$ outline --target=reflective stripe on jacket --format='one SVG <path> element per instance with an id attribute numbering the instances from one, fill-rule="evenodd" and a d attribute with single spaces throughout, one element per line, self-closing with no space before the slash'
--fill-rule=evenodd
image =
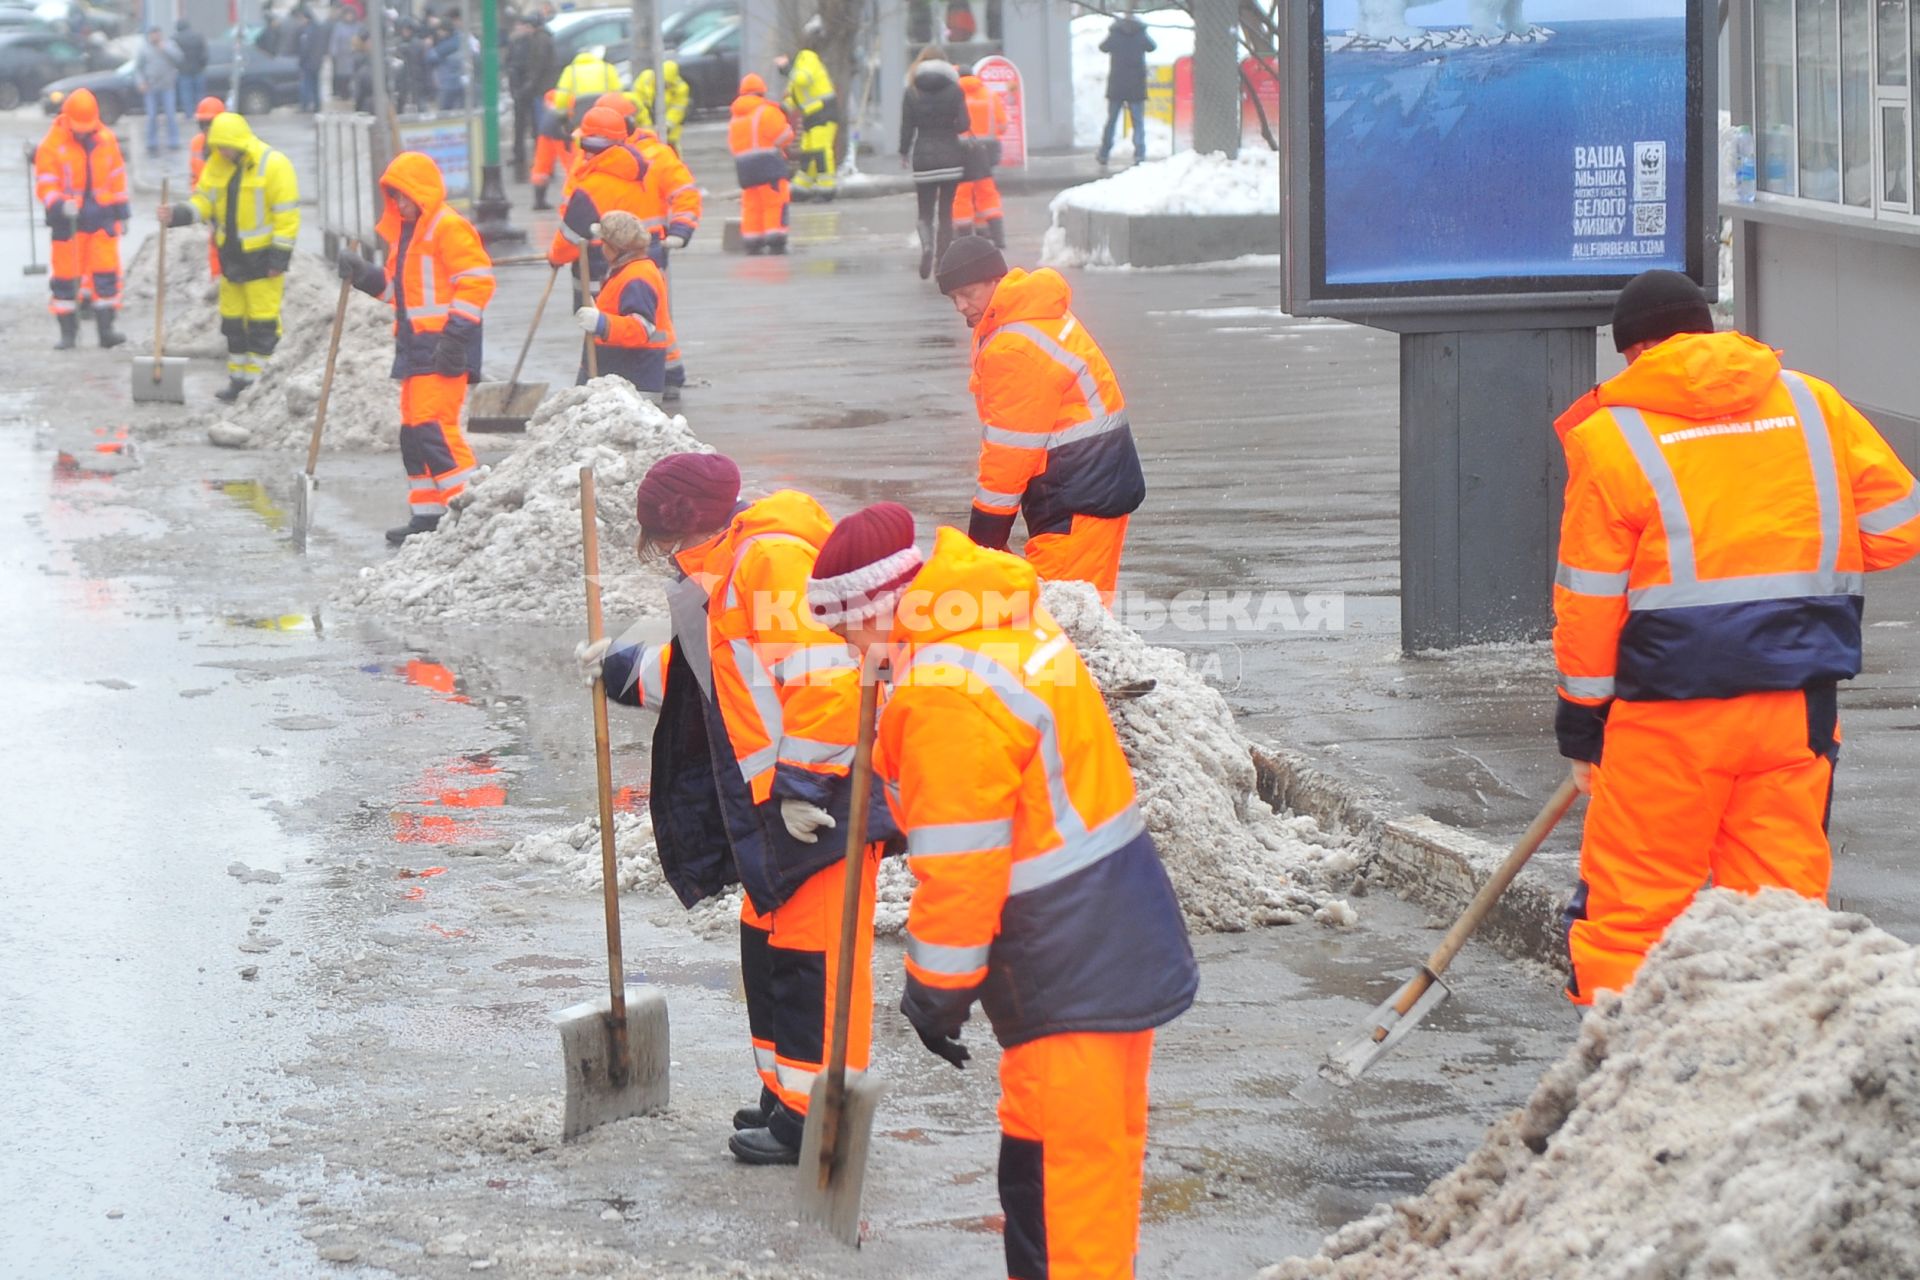
<path id="1" fill-rule="evenodd" d="M 793 143 L 793 133 L 785 114 L 778 106 L 757 94 L 743 94 L 732 103 L 728 137 L 729 149 L 735 160 L 738 183 L 743 188 L 784 182 L 790 174 L 785 150 Z"/>
<path id="2" fill-rule="evenodd" d="M 1024 513 L 1029 536 L 1068 531 L 1075 515 L 1115 518 L 1136 511 L 1145 496 L 1144 478 L 1119 387 L 1103 352 L 1068 309 L 1070 294 L 1064 278 L 1049 268 L 1030 273 L 1015 268 L 1001 281 L 976 329 L 971 386 L 983 428 L 972 532 L 984 546 L 1005 547 L 1017 511 Z"/>
<path id="3" fill-rule="evenodd" d="M 1776 352 L 1740 334 L 1683 335 L 1660 344 L 1576 406 L 1590 412 L 1563 432 L 1569 473 L 1554 594 L 1563 753 L 1597 759 L 1601 716 L 1608 701 L 1710 698 L 1813 686 L 1853 677 L 1859 671 L 1864 573 L 1902 563 L 1920 550 L 1920 502 L 1913 476 L 1865 418 L 1823 381 L 1781 369 Z"/>
<path id="4" fill-rule="evenodd" d="M 1061 1032 L 1142 1030 L 1167 1022 L 1191 1005 L 1198 975 L 1179 906 L 1135 802 L 1135 786 L 1097 685 L 1057 623 L 1038 604 L 1038 577 L 1023 560 L 979 547 L 955 529 L 940 529 L 933 555 L 902 598 L 892 636 L 893 681 L 878 733 L 881 768 L 917 883 L 907 919 L 907 1002 L 955 1025 L 977 996 L 1006 1047 Z"/>
<path id="5" fill-rule="evenodd" d="M 483 313 L 495 290 L 492 262 L 472 224 L 445 203 L 445 185 L 437 165 L 423 153 L 403 152 L 391 162 L 380 179 L 385 210 L 376 227 L 387 247 L 385 298 L 395 307 L 396 352 L 392 376 L 399 378 L 434 372 L 434 353 L 442 333 L 459 337 L 466 346 L 468 379 L 477 381 L 481 369 Z M 402 193 L 420 207 L 418 219 L 404 221 L 392 193 Z"/>

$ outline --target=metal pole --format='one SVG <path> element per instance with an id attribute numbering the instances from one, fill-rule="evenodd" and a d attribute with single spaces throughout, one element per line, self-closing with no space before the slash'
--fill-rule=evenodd
<path id="1" fill-rule="evenodd" d="M 511 206 L 504 189 L 499 152 L 499 81 L 497 0 L 480 0 L 482 25 L 481 48 L 481 114 L 483 161 L 480 191 L 474 205 L 476 228 L 485 244 L 516 243 L 526 240 L 526 233 L 510 223 Z"/>

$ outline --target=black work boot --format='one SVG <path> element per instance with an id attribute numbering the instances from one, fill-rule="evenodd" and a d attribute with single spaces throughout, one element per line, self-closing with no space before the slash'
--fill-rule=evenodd
<path id="1" fill-rule="evenodd" d="M 104 349 L 110 349 L 118 346 L 127 341 L 126 336 L 115 329 L 115 312 L 107 309 L 98 309 L 95 314 L 99 346 Z"/>
<path id="2" fill-rule="evenodd" d="M 442 519 L 439 515 L 414 515 L 406 525 L 390 529 L 386 533 L 386 539 L 391 545 L 398 546 L 412 536 L 433 531 Z"/>
<path id="3" fill-rule="evenodd" d="M 921 254 L 919 268 L 919 276 L 923 281 L 931 277 L 934 263 L 934 227 L 931 221 L 923 221 L 918 224 L 917 228 L 921 246 Z"/>
<path id="4" fill-rule="evenodd" d="M 733 1116 L 733 1128 L 737 1131 L 766 1127 L 768 1120 L 768 1116 L 778 1101 L 772 1091 L 763 1085 L 759 1099 L 755 1104 L 739 1109 Z"/>
<path id="5" fill-rule="evenodd" d="M 220 391 L 215 392 L 215 398 L 224 403 L 231 404 L 252 384 L 240 378 L 230 376 L 228 385 Z"/>
<path id="6" fill-rule="evenodd" d="M 778 1140 L 767 1127 L 742 1129 L 730 1137 L 728 1145 L 736 1160 L 742 1164 L 762 1166 L 798 1165 L 800 1152 L 797 1147 L 790 1147 Z"/>
<path id="7" fill-rule="evenodd" d="M 63 314 L 56 317 L 60 333 L 60 337 L 55 346 L 55 350 L 69 350 L 76 347 L 79 324 L 77 314 Z"/>

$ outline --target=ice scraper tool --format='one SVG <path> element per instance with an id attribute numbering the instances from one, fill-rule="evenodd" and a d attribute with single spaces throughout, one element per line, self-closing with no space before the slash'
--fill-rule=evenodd
<path id="1" fill-rule="evenodd" d="M 352 283 L 343 279 L 340 283 L 325 365 L 306 457 L 305 469 L 296 479 L 292 539 L 295 550 L 305 553 L 311 521 L 318 459 Z"/>
<path id="2" fill-rule="evenodd" d="M 618 890 L 607 704 L 604 685 L 596 678 L 592 690 L 603 886 L 609 973 L 609 999 L 571 1006 L 552 1015 L 561 1037 L 567 1079 L 562 1141 L 570 1141 L 598 1125 L 666 1108 L 669 1098 L 669 1026 L 665 994 L 651 985 L 627 991 L 624 978 Z M 582 467 L 580 478 L 589 642 L 598 642 L 603 634 L 594 474 L 592 467 Z"/>
<path id="3" fill-rule="evenodd" d="M 167 254 L 166 246 L 167 226 L 163 223 L 158 230 L 155 300 L 154 352 L 151 358 L 135 356 L 132 362 L 131 395 L 135 402 L 185 403 L 183 375 L 189 361 L 180 357 L 166 357 L 164 353 L 164 318 Z M 160 201 L 163 205 L 169 203 L 169 180 L 162 178 Z"/>
<path id="4" fill-rule="evenodd" d="M 850 1246 L 859 1246 L 862 1196 L 873 1121 L 885 1083 L 861 1071 L 849 1077 L 846 1066 L 857 938 L 862 909 L 863 873 L 879 679 L 874 658 L 863 663 L 856 748 L 852 771 L 837 981 L 835 1011 L 827 1070 L 814 1081 L 804 1130 L 796 1183 L 798 1217 L 826 1226 L 831 1234 Z"/>
<path id="5" fill-rule="evenodd" d="M 1570 777 L 1558 788 L 1504 860 L 1485 883 L 1418 972 L 1389 999 L 1376 1008 L 1355 1034 L 1334 1047 L 1320 1069 L 1321 1076 L 1338 1084 L 1352 1084 L 1409 1033 L 1451 994 L 1441 976 L 1502 894 L 1575 801 L 1576 790 Z"/>

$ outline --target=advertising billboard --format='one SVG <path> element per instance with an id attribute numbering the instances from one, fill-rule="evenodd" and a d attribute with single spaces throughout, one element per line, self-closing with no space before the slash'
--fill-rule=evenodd
<path id="1" fill-rule="evenodd" d="M 1707 243 L 1712 231 L 1714 167 L 1705 115 L 1710 106 L 1709 6 L 1684 0 L 1290 0 L 1293 41 L 1288 128 L 1290 299 L 1301 313 L 1498 308 L 1524 295 L 1532 306 L 1593 306 L 1641 270 L 1658 267 L 1685 271 L 1711 288 Z"/>

